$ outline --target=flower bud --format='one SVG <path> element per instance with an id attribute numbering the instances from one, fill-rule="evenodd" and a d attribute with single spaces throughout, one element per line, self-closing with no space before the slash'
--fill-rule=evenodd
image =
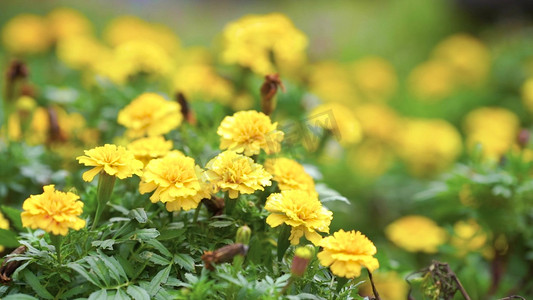
<path id="1" fill-rule="evenodd" d="M 267 115 L 271 115 L 275 108 L 274 96 L 275 96 L 279 86 L 283 91 L 286 91 L 279 77 L 279 74 L 270 74 L 265 76 L 265 80 L 260 89 L 261 99 L 261 104 L 262 112 Z"/>
<path id="2" fill-rule="evenodd" d="M 243 225 L 237 230 L 236 237 L 236 243 L 241 243 L 245 245 L 248 245 L 249 243 L 252 231 L 251 230 L 247 225 Z"/>
<path id="3" fill-rule="evenodd" d="M 296 276 L 300 277 L 304 275 L 307 267 L 310 261 L 314 254 L 314 249 L 310 251 L 310 248 L 306 246 L 307 247 L 300 247 L 296 248 L 291 268 L 291 273 L 295 276 Z"/>
<path id="4" fill-rule="evenodd" d="M 517 143 L 518 141 L 518 145 L 522 148 L 526 148 L 529 142 L 530 133 L 529 132 L 527 129 L 522 129 L 519 133 Z"/>

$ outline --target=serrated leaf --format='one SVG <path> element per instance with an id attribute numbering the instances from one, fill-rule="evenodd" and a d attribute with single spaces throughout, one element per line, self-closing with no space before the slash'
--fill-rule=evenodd
<path id="1" fill-rule="evenodd" d="M 92 285 L 85 283 L 86 284 L 77 285 L 72 288 L 61 295 L 63 299 L 71 299 L 74 297 L 73 296 L 88 292 L 91 288 L 91 290 L 94 289 Z"/>
<path id="2" fill-rule="evenodd" d="M 8 206 L 2 205 L 1 207 L 0 205 L 0 209 L 7 218 L 11 221 L 11 225 L 17 229 L 18 231 L 22 231 L 23 229 L 21 219 L 21 211 L 17 209 Z"/>
<path id="3" fill-rule="evenodd" d="M 127 292 L 133 299 L 138 300 L 150 300 L 150 296 L 146 290 L 138 286 L 133 285 L 129 285 L 127 289 Z"/>
<path id="4" fill-rule="evenodd" d="M 144 260 L 148 260 L 152 262 L 153 263 L 160 265 L 164 265 L 165 266 L 170 264 L 170 261 L 166 259 L 159 255 L 149 251 L 143 251 L 139 256 L 140 258 Z"/>
<path id="5" fill-rule="evenodd" d="M 107 291 L 105 289 L 101 289 L 101 290 L 91 293 L 88 299 L 89 300 L 96 300 L 107 299 Z"/>
<path id="6" fill-rule="evenodd" d="M 142 224 L 147 223 L 148 219 L 148 217 L 144 209 L 145 208 L 137 208 L 132 210 L 131 210 L 128 215 L 131 218 L 137 220 L 137 222 L 141 223 Z"/>
<path id="7" fill-rule="evenodd" d="M 99 253 L 99 257 L 104 263 L 107 266 L 110 273 L 113 278 L 118 283 L 123 283 L 123 280 L 127 282 L 127 276 L 124 270 L 118 261 L 113 257 L 106 256 L 106 255 L 100 252 Z"/>
<path id="8" fill-rule="evenodd" d="M 150 295 L 151 296 L 155 296 L 161 288 L 161 285 L 165 283 L 167 280 L 169 276 L 170 272 L 172 266 L 170 264 L 169 266 L 162 270 L 157 273 L 154 277 L 150 283 L 150 287 L 148 291 Z"/>
<path id="9" fill-rule="evenodd" d="M 20 244 L 15 233 L 11 231 L 3 229 L 0 229 L 0 245 L 2 245 L 9 248 L 14 248 L 19 246 Z"/>
<path id="10" fill-rule="evenodd" d="M 130 237 L 131 240 L 146 241 L 157 238 L 158 237 L 160 233 L 154 228 L 148 228 L 146 229 L 139 229 L 133 232 L 131 236 Z"/>
<path id="11" fill-rule="evenodd" d="M 180 266 L 181 267 L 189 271 L 195 270 L 194 269 L 194 260 L 190 255 L 178 253 L 174 255 L 174 262 Z"/>
<path id="12" fill-rule="evenodd" d="M 31 271 L 27 270 L 25 270 L 23 274 L 23 276 L 26 282 L 36 293 L 40 298 L 47 299 L 54 299 L 53 295 L 44 288 L 41 284 L 39 280 Z"/>
<path id="13" fill-rule="evenodd" d="M 209 226 L 219 228 L 227 227 L 232 225 L 235 223 L 232 221 L 226 221 L 222 220 L 220 221 L 216 221 L 209 223 Z"/>
<path id="14" fill-rule="evenodd" d="M 146 243 L 152 246 L 156 249 L 163 255 L 169 258 L 173 257 L 172 256 L 172 254 L 162 243 L 155 239 L 153 239 L 146 242 Z"/>
<path id="15" fill-rule="evenodd" d="M 121 289 L 117 289 L 117 291 L 115 295 L 114 300 L 131 300 L 129 296 Z"/>
<path id="16" fill-rule="evenodd" d="M 103 288 L 101 283 L 100 283 L 98 278 L 96 275 L 85 270 L 85 268 L 80 265 L 76 263 L 69 263 L 67 266 L 77 272 L 88 281 L 98 287 Z"/>
<path id="17" fill-rule="evenodd" d="M 116 241 L 112 239 L 106 239 L 108 240 L 100 241 L 94 241 L 90 244 L 94 247 L 96 247 L 107 250 L 113 250 L 113 245 L 114 245 Z"/>

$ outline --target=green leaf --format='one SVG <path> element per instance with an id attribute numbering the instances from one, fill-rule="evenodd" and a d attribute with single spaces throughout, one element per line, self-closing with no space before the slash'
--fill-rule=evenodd
<path id="1" fill-rule="evenodd" d="M 4 214 L 11 222 L 11 225 L 17 229 L 17 230 L 22 232 L 23 228 L 21 220 L 21 211 L 17 209 L 8 206 L 2 205 L 1 207 L 0 205 L 0 209 Z"/>
<path id="2" fill-rule="evenodd" d="M 98 287 L 103 288 L 102 285 L 94 273 L 90 273 L 85 270 L 85 268 L 80 265 L 76 263 L 69 263 L 67 266 L 77 272 L 87 280 L 93 284 Z"/>
<path id="3" fill-rule="evenodd" d="M 121 289 L 117 289 L 117 291 L 114 298 L 116 300 L 131 300 L 129 296 Z"/>
<path id="4" fill-rule="evenodd" d="M 141 223 L 142 224 L 147 223 L 148 219 L 148 217 L 144 209 L 145 208 L 137 208 L 132 210 L 131 210 L 128 215 L 131 218 L 137 220 L 137 222 Z"/>
<path id="5" fill-rule="evenodd" d="M 166 259 L 159 255 L 149 251 L 143 251 L 139 256 L 140 258 L 144 260 L 148 260 L 152 262 L 153 263 L 160 265 L 164 265 L 165 266 L 170 264 L 170 261 Z"/>
<path id="6" fill-rule="evenodd" d="M 161 284 L 164 284 L 167 280 L 169 276 L 172 265 L 169 265 L 169 266 L 157 273 L 154 277 L 150 283 L 150 287 L 148 293 L 149 291 L 150 296 L 155 296 L 161 288 Z"/>
<path id="7" fill-rule="evenodd" d="M 88 292 L 89 290 L 93 290 L 94 289 L 92 285 L 87 283 L 83 283 L 85 284 L 77 285 L 76 285 L 72 288 L 66 292 L 61 295 L 63 299 L 70 299 L 74 298 L 73 296 Z"/>
<path id="8" fill-rule="evenodd" d="M 129 239 L 131 240 L 146 241 L 157 238 L 160 234 L 155 228 L 148 228 L 146 229 L 140 229 L 133 232 Z"/>
<path id="9" fill-rule="evenodd" d="M 315 189 L 316 187 L 316 191 L 319 195 L 319 198 L 322 203 L 336 201 L 340 201 L 345 203 L 349 205 L 351 204 L 349 200 L 338 192 L 321 183 L 317 184 L 316 183 Z"/>
<path id="10" fill-rule="evenodd" d="M 98 247 L 102 249 L 109 250 L 113 250 L 113 245 L 114 245 L 116 241 L 112 239 L 106 239 L 108 240 L 100 241 L 94 241 L 90 244 L 94 247 Z"/>
<path id="11" fill-rule="evenodd" d="M 40 298 L 47 299 L 54 299 L 53 295 L 44 288 L 41 284 L 39 280 L 31 271 L 27 270 L 25 270 L 23 274 L 24 277 L 26 282 L 36 293 Z"/>
<path id="12" fill-rule="evenodd" d="M 215 221 L 211 223 L 209 223 L 209 226 L 218 228 L 227 227 L 232 225 L 235 223 L 232 221 Z"/>
<path id="13" fill-rule="evenodd" d="M 195 270 L 194 269 L 194 264 L 195 264 L 194 260 L 190 255 L 178 253 L 174 255 L 174 262 L 177 264 L 181 267 L 189 271 Z"/>
<path id="14" fill-rule="evenodd" d="M 107 266 L 110 273 L 113 278 L 118 283 L 123 283 L 123 280 L 127 282 L 127 276 L 124 270 L 119 262 L 113 257 L 109 257 L 104 254 L 100 252 L 99 253 L 99 257 L 104 263 Z"/>
<path id="15" fill-rule="evenodd" d="M 11 231 L 3 229 L 0 229 L 0 245 L 2 245 L 9 248 L 14 248 L 19 246 L 20 244 L 15 233 Z"/>
<path id="16" fill-rule="evenodd" d="M 286 251 L 290 245 L 289 236 L 290 238 L 291 230 L 291 226 L 290 226 L 286 224 L 282 224 L 280 230 L 280 232 L 278 238 L 278 244 L 277 251 L 278 261 L 280 261 L 281 262 L 283 258 Z"/>
<path id="17" fill-rule="evenodd" d="M 107 291 L 105 289 L 101 289 L 101 290 L 91 293 L 88 299 L 89 300 L 94 300 L 107 299 Z"/>
<path id="18" fill-rule="evenodd" d="M 127 292 L 133 299 L 138 300 L 149 300 L 150 298 L 150 296 L 146 290 L 140 287 L 134 285 L 131 285 L 127 287 Z"/>
<path id="19" fill-rule="evenodd" d="M 12 294 L 7 296 L 1 299 L 5 300 L 37 300 L 39 299 L 25 294 Z"/>
<path id="20" fill-rule="evenodd" d="M 172 256 L 172 254 L 162 243 L 155 239 L 147 241 L 147 243 L 157 249 L 160 253 L 169 258 L 173 257 Z"/>

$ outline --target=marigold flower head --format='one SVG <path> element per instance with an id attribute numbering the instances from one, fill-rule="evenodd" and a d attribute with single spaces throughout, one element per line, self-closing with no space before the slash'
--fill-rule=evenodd
<path id="1" fill-rule="evenodd" d="M 318 126 L 332 131 L 341 145 L 351 145 L 360 142 L 362 138 L 362 129 L 360 124 L 353 112 L 347 107 L 338 103 L 326 103 L 313 109 L 309 115 L 309 119 L 311 120 L 313 126 Z"/>
<path id="2" fill-rule="evenodd" d="M 457 83 L 453 68 L 447 63 L 443 61 L 431 60 L 432 61 L 425 62 L 417 66 L 410 74 L 408 80 L 410 90 L 417 98 L 424 101 L 433 102 L 441 100 L 451 95 L 457 89 Z"/>
<path id="3" fill-rule="evenodd" d="M 221 139 L 220 148 L 232 150 L 238 153 L 243 153 L 248 156 L 259 154 L 262 148 L 268 154 L 279 152 L 281 148 L 280 143 L 283 139 L 284 135 L 282 131 L 277 130 L 277 123 L 272 123 L 269 117 L 261 112 L 251 110 L 238 112 L 231 116 L 226 116 L 218 128 L 217 132 Z"/>
<path id="4" fill-rule="evenodd" d="M 322 232 L 329 233 L 329 228 L 332 218 L 332 212 L 323 207 L 315 193 L 314 195 L 307 192 L 298 190 L 287 190 L 272 194 L 267 199 L 264 209 L 272 213 L 267 217 L 266 222 L 272 227 L 276 227 L 282 224 L 286 224 L 292 227 L 291 230 L 290 240 L 291 244 L 295 245 L 299 244 L 300 239 L 304 234 L 307 239 L 317 246 L 322 237 L 318 232 Z"/>
<path id="5" fill-rule="evenodd" d="M 20 14 L 12 19 L 6 24 L 4 26 L 2 32 L 2 38 L 4 46 L 11 52 L 19 54 L 35 54 L 45 52 L 51 46 L 51 40 L 45 20 L 40 16 L 29 14 Z"/>
<path id="6" fill-rule="evenodd" d="M 330 61 L 323 61 L 312 66 L 309 76 L 309 85 L 312 93 L 319 97 L 323 101 L 327 103 L 337 103 L 349 106 L 358 101 L 357 91 L 351 79 L 349 72 L 344 65 L 338 62 Z"/>
<path id="7" fill-rule="evenodd" d="M 447 238 L 447 234 L 445 230 L 437 225 L 433 220 L 422 216 L 414 215 L 409 215 L 401 218 L 388 225 L 385 230 L 385 233 L 388 239 L 398 246 L 410 252 L 417 252 L 436 253 L 438 250 L 438 246 L 444 244 Z"/>
<path id="8" fill-rule="evenodd" d="M 382 299 L 393 300 L 403 300 L 407 299 L 408 294 L 409 290 L 409 286 L 405 279 L 396 272 L 395 271 L 383 272 L 378 271 L 372 274 L 374 283 L 376 288 L 379 292 L 379 294 Z M 367 281 L 361 285 L 359 291 L 361 296 L 365 297 L 366 296 L 370 298 L 374 296 L 370 282 Z"/>
<path id="9" fill-rule="evenodd" d="M 319 244 L 323 249 L 317 256 L 319 260 L 320 264 L 330 268 L 333 274 L 341 277 L 350 278 L 354 278 L 360 276 L 362 267 L 366 267 L 371 273 L 380 266 L 377 259 L 373 257 L 377 252 L 375 245 L 364 235 L 360 232 L 354 230 L 347 232 L 341 229 L 332 235 L 321 240 Z"/>
<path id="10" fill-rule="evenodd" d="M 79 196 L 67 191 L 67 193 L 55 190 L 54 185 L 44 186 L 44 193 L 39 195 L 32 195 L 23 202 L 23 212 L 21 213 L 22 225 L 34 229 L 41 229 L 55 235 L 67 235 L 69 228 L 76 230 L 84 228 L 86 221 L 78 217 L 83 213 L 83 202 L 79 201 Z"/>
<path id="11" fill-rule="evenodd" d="M 9 229 L 9 223 L 8 221 L 0 211 L 0 229 Z M 0 253 L 4 251 L 5 248 L 0 244 Z"/>
<path id="12" fill-rule="evenodd" d="M 374 56 L 369 56 L 353 63 L 351 67 L 352 76 L 360 95 L 369 100 L 387 100 L 392 96 L 396 89 L 398 84 L 398 80 L 393 66 L 386 60 L 380 57 Z"/>
<path id="13" fill-rule="evenodd" d="M 53 36 L 54 40 L 58 41 L 64 39 L 73 37 L 78 36 L 90 35 L 92 32 L 92 26 L 89 20 L 83 15 L 77 11 L 70 8 L 56 8 L 47 15 L 47 21 L 50 29 Z"/>
<path id="14" fill-rule="evenodd" d="M 136 138 L 146 136 L 155 136 L 165 134 L 179 126 L 183 119 L 179 103 L 165 100 L 162 96 L 154 93 L 144 93 L 137 97 L 128 105 L 119 112 L 118 117 L 118 123 L 127 128 L 126 135 L 131 138 Z"/>
<path id="15" fill-rule="evenodd" d="M 278 13 L 272 13 L 265 15 L 251 15 L 245 16 L 238 20 L 230 23 L 225 26 L 223 33 L 224 50 L 222 54 L 222 59 L 229 64 L 236 63 L 244 67 L 247 67 L 256 73 L 263 75 L 277 72 L 276 67 L 290 70 L 302 65 L 306 59 L 305 49 L 308 43 L 306 36 L 301 31 L 297 29 L 287 17 Z M 270 61 L 273 55 L 274 61 Z"/>
<path id="16" fill-rule="evenodd" d="M 131 142 L 127 145 L 127 149 L 131 151 L 134 155 L 136 159 L 141 160 L 145 166 L 151 159 L 160 158 L 164 156 L 169 153 L 173 146 L 171 141 L 166 140 L 161 136 L 153 136 L 151 137 L 141 138 Z"/>
<path id="17" fill-rule="evenodd" d="M 183 66 L 176 71 L 173 78 L 173 87 L 176 92 L 182 92 L 189 98 L 193 100 L 199 99 L 205 101 L 211 101 L 216 100 L 223 104 L 228 104 L 232 103 L 233 89 L 231 82 L 225 79 L 216 73 L 213 67 L 205 63 L 195 63 Z"/>
<path id="18" fill-rule="evenodd" d="M 267 159 L 265 163 L 265 168 L 269 173 L 273 175 L 273 180 L 277 182 L 280 190 L 301 190 L 316 194 L 315 186 L 313 178 L 308 174 L 306 172 L 303 166 L 294 160 L 286 158 Z"/>
<path id="19" fill-rule="evenodd" d="M 227 150 L 221 153 L 207 163 L 206 168 L 206 174 L 208 178 L 215 186 L 215 188 L 229 193 L 230 199 L 236 199 L 240 193 L 245 194 L 251 194 L 258 190 L 264 190 L 264 186 L 270 186 L 272 177 L 260 164 L 256 164 L 251 158 L 238 154 L 234 151 Z"/>
<path id="20" fill-rule="evenodd" d="M 459 221 L 454 224 L 453 229 L 454 234 L 452 235 L 450 243 L 456 248 L 458 256 L 463 256 L 471 252 L 482 251 L 485 246 L 486 246 L 488 238 L 487 233 L 483 229 L 474 219 L 471 219 L 467 221 Z"/>
<path id="21" fill-rule="evenodd" d="M 498 107 L 482 107 L 472 111 L 465 116 L 464 127 L 467 135 L 466 140 L 467 146 L 471 149 L 479 143 L 482 147 L 484 157 L 496 161 L 511 148 L 516 141 L 520 127 L 520 122 L 518 116 L 512 112 L 506 109 Z"/>
<path id="22" fill-rule="evenodd" d="M 526 109 L 531 113 L 533 112 L 533 78 L 528 78 L 523 84 L 521 89 L 522 95 L 522 102 Z"/>
<path id="23" fill-rule="evenodd" d="M 369 103 L 357 106 L 354 112 L 361 125 L 364 136 L 388 143 L 392 141 L 398 128 L 399 122 L 398 114 L 391 108 L 385 104 L 375 103 Z"/>
<path id="24" fill-rule="evenodd" d="M 151 160 L 147 165 L 142 176 L 139 188 L 140 193 L 143 194 L 154 191 L 150 198 L 153 203 L 160 202 L 165 203 L 168 211 L 187 210 L 193 209 L 197 207 L 202 199 L 210 197 L 210 193 L 211 189 L 205 177 L 203 170 L 195 163 L 194 159 L 186 156 L 177 151 L 173 151 L 162 158 Z"/>
<path id="25" fill-rule="evenodd" d="M 348 161 L 353 169 L 358 171 L 360 174 L 364 174 L 364 177 L 370 179 L 374 179 L 382 175 L 390 168 L 394 161 L 394 154 L 387 145 L 373 140 L 369 139 L 348 152 Z"/>
<path id="26" fill-rule="evenodd" d="M 93 169 L 85 172 L 82 176 L 83 180 L 89 182 L 99 173 L 103 171 L 112 176 L 115 176 L 121 179 L 127 178 L 133 176 L 133 174 L 140 176 L 142 173 L 143 163 L 135 158 L 132 152 L 123 147 L 110 144 L 105 144 L 104 146 L 98 147 L 88 150 L 84 150 L 85 155 L 76 158 L 79 162 L 81 164 L 94 167 Z"/>
<path id="27" fill-rule="evenodd" d="M 127 76 L 131 76 L 142 73 L 157 75 L 164 75 L 168 74 L 170 70 L 171 60 L 167 52 L 158 45 L 150 41 L 140 40 L 133 40 L 124 43 L 118 46 L 114 49 L 113 58 L 117 63 L 127 67 L 125 70 Z"/>
<path id="28" fill-rule="evenodd" d="M 76 36 L 60 40 L 57 45 L 56 52 L 59 59 L 68 66 L 75 69 L 82 69 L 84 68 L 93 69 L 103 60 L 107 60 L 111 55 L 111 50 L 106 47 L 94 38 L 89 36 Z M 91 55 L 87 55 L 87 53 L 91 53 Z"/>

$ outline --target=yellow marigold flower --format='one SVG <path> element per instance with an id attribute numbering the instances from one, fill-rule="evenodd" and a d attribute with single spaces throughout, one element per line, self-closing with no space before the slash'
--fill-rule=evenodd
<path id="1" fill-rule="evenodd" d="M 236 199 L 240 193 L 245 194 L 251 194 L 258 190 L 264 190 L 264 186 L 270 186 L 272 175 L 266 172 L 260 164 L 256 164 L 251 158 L 238 154 L 234 151 L 227 150 L 221 153 L 207 163 L 206 168 L 206 174 L 209 180 L 214 184 L 216 189 L 220 189 L 225 192 L 228 191 L 230 199 Z"/>
<path id="2" fill-rule="evenodd" d="M 143 173 L 139 188 L 140 193 L 143 194 L 154 191 L 150 198 L 153 203 L 160 202 L 165 203 L 168 211 L 187 210 L 193 209 L 197 207 L 202 199 L 210 197 L 210 189 L 208 185 L 202 169 L 195 163 L 194 159 L 186 156 L 175 150 L 162 158 L 151 160 L 147 165 Z"/>
<path id="3" fill-rule="evenodd" d="M 523 104 L 530 113 L 533 113 L 533 78 L 530 78 L 526 80 L 522 86 L 522 102 Z"/>
<path id="4" fill-rule="evenodd" d="M 169 56 L 165 51 L 165 50 L 155 43 L 143 40 L 133 40 L 124 43 L 116 47 L 113 54 L 116 61 L 120 64 L 127 66 L 128 76 L 132 76 L 141 73 L 160 75 L 164 75 L 169 73 L 171 65 L 171 60 Z"/>
<path id="5" fill-rule="evenodd" d="M 84 204 L 79 200 L 79 196 L 67 191 L 67 193 L 55 190 L 54 185 L 44 186 L 44 193 L 39 195 L 32 195 L 23 202 L 23 212 L 21 213 L 22 225 L 34 229 L 41 229 L 55 235 L 67 235 L 69 228 L 79 230 L 85 226 L 86 221 L 78 217 L 82 214 Z"/>
<path id="6" fill-rule="evenodd" d="M 45 52 L 51 46 L 51 41 L 45 20 L 39 16 L 30 14 L 20 14 L 12 19 L 6 24 L 4 26 L 2 32 L 2 37 L 4 45 L 8 51 L 19 54 L 35 54 Z"/>
<path id="7" fill-rule="evenodd" d="M 457 86 L 455 78 L 455 74 L 453 68 L 447 63 L 443 61 L 438 61 L 434 60 L 423 63 L 417 66 L 410 74 L 408 79 L 409 89 L 418 99 L 426 101 L 438 101 L 451 95 L 455 91 Z"/>
<path id="8" fill-rule="evenodd" d="M 361 125 L 364 135 L 385 142 L 390 142 L 396 134 L 399 123 L 399 117 L 395 111 L 387 105 L 378 103 L 367 103 L 357 107 L 354 112 Z"/>
<path id="9" fill-rule="evenodd" d="M 8 221 L 0 211 L 0 229 L 4 229 L 8 230 L 9 228 L 9 223 Z M 0 244 L 0 253 L 4 251 L 5 248 Z"/>
<path id="10" fill-rule="evenodd" d="M 311 92 L 317 96 L 323 101 L 328 103 L 332 102 L 350 106 L 357 102 L 358 102 L 357 92 L 351 79 L 350 74 L 342 63 L 331 61 L 326 61 L 315 64 L 311 69 L 309 76 L 309 84 Z"/>
<path id="11" fill-rule="evenodd" d="M 163 49 L 169 54 L 175 53 L 179 48 L 180 41 L 171 29 L 163 25 L 151 23 L 149 23 L 139 18 L 132 16 L 122 16 L 113 20 L 106 28 L 104 32 L 104 37 L 107 42 L 113 46 L 117 46 L 135 40 L 141 40 L 156 44 Z"/>
<path id="12" fill-rule="evenodd" d="M 160 158 L 164 156 L 169 153 L 173 146 L 171 141 L 166 140 L 161 136 L 154 136 L 152 137 L 141 138 L 132 142 L 127 145 L 127 149 L 131 151 L 134 155 L 136 159 L 141 160 L 145 166 L 151 159 Z"/>
<path id="13" fill-rule="evenodd" d="M 105 144 L 104 146 L 98 147 L 88 150 L 84 150 L 85 155 L 76 158 L 79 162 L 81 164 L 94 167 L 93 169 L 85 172 L 82 176 L 83 180 L 89 182 L 99 173 L 103 171 L 112 176 L 116 176 L 120 179 L 128 178 L 134 175 L 142 176 L 143 163 L 135 158 L 132 152 L 123 147 L 110 144 Z"/>
<path id="14" fill-rule="evenodd" d="M 382 299 L 393 300 L 403 300 L 407 299 L 408 294 L 409 290 L 409 286 L 405 279 L 403 278 L 397 273 L 393 271 L 387 272 L 379 272 L 379 271 L 372 274 L 373 280 L 377 291 L 379 291 L 379 294 Z M 366 297 L 372 298 L 374 296 L 373 294 L 371 285 L 369 281 L 365 281 L 360 287 L 359 292 L 361 296 Z"/>
<path id="15" fill-rule="evenodd" d="M 90 35 L 92 32 L 92 26 L 89 20 L 83 15 L 77 11 L 69 8 L 56 8 L 47 15 L 47 21 L 51 32 L 53 37 L 56 41 L 77 36 Z M 91 53 L 90 51 L 85 53 Z"/>
<path id="16" fill-rule="evenodd" d="M 277 182 L 280 190 L 301 190 L 316 194 L 314 179 L 306 172 L 303 166 L 294 160 L 286 158 L 267 159 L 264 165 L 267 172 L 273 175 L 273 180 Z"/>
<path id="17" fill-rule="evenodd" d="M 108 59 L 111 55 L 111 51 L 93 37 L 87 36 L 76 36 L 60 40 L 57 45 L 56 52 L 59 59 L 68 66 L 75 69 L 81 69 L 85 68 L 92 69 L 103 60 Z M 91 53 L 91 55 L 87 55 L 87 53 Z"/>
<path id="18" fill-rule="evenodd" d="M 362 131 L 361 126 L 355 115 L 349 108 L 337 103 L 328 103 L 319 106 L 312 110 L 309 116 L 309 121 L 311 126 L 317 126 L 331 130 L 341 145 L 350 145 L 358 143 L 362 138 Z"/>
<path id="19" fill-rule="evenodd" d="M 377 259 L 372 256 L 378 252 L 373 243 L 364 235 L 360 232 L 354 230 L 347 232 L 341 229 L 332 235 L 321 240 L 319 244 L 323 249 L 317 256 L 319 260 L 320 264 L 330 268 L 333 274 L 341 277 L 350 278 L 354 278 L 360 276 L 362 267 L 366 267 L 371 273 L 379 267 L 379 263 Z"/>
<path id="20" fill-rule="evenodd" d="M 144 93 L 136 98 L 128 105 L 119 112 L 118 117 L 118 123 L 127 128 L 126 135 L 131 138 L 136 138 L 144 136 L 155 136 L 165 134 L 176 128 L 181 124 L 183 117 L 181 113 L 181 108 L 179 103 L 165 100 L 162 96 L 154 93 Z"/>
<path id="21" fill-rule="evenodd" d="M 467 145 L 471 150 L 477 143 L 481 144 L 484 156 L 489 159 L 497 161 L 505 153 L 510 150 L 516 140 L 520 126 L 520 122 L 518 116 L 512 112 L 506 109 L 498 107 L 484 107 L 473 110 L 465 117 L 464 125 L 467 134 L 466 141 Z"/>
<path id="22" fill-rule="evenodd" d="M 241 111 L 236 113 L 232 116 L 226 116 L 218 128 L 217 133 L 221 138 L 220 148 L 232 150 L 238 153 L 243 153 L 248 156 L 259 154 L 262 148 L 268 154 L 279 152 L 281 148 L 280 143 L 283 139 L 284 135 L 282 131 L 277 130 L 277 122 L 272 123 L 270 117 L 260 112 L 251 110 L 249 111 Z"/>
<path id="23" fill-rule="evenodd" d="M 397 89 L 398 81 L 394 68 L 388 61 L 380 57 L 370 56 L 354 62 L 351 67 L 352 76 L 360 95 L 369 100 L 388 100 Z"/>
<path id="24" fill-rule="evenodd" d="M 388 225 L 385 230 L 385 233 L 388 239 L 398 246 L 410 252 L 418 252 L 435 253 L 438 251 L 438 247 L 446 242 L 447 234 L 445 230 L 437 225 L 433 220 L 422 216 L 414 215 L 410 215 L 401 218 Z"/>
<path id="25" fill-rule="evenodd" d="M 490 53 L 488 48 L 479 40 L 467 34 L 457 34 L 445 39 L 436 46 L 433 52 L 433 59 L 442 61 L 452 67 L 454 72 L 454 77 L 463 84 L 471 86 L 476 86 L 482 83 L 488 75 L 490 67 Z"/>
<path id="26" fill-rule="evenodd" d="M 223 35 L 224 49 L 222 55 L 223 61 L 230 64 L 236 63 L 244 67 L 248 67 L 258 74 L 265 75 L 269 73 L 274 73 L 280 69 L 287 70 L 292 70 L 300 66 L 305 62 L 306 58 L 305 50 L 308 43 L 306 36 L 299 30 L 295 28 L 291 21 L 284 15 L 277 13 L 273 13 L 265 15 L 248 15 L 226 25 L 223 31 Z M 272 56 L 275 61 L 270 61 Z"/>
<path id="27" fill-rule="evenodd" d="M 374 179 L 382 175 L 387 171 L 394 161 L 394 156 L 390 148 L 382 143 L 370 139 L 366 140 L 348 153 L 348 161 L 354 170 L 356 170 L 361 174 L 364 179 Z"/>
<path id="28" fill-rule="evenodd" d="M 459 221 L 454 224 L 453 229 L 454 234 L 452 235 L 450 243 L 455 247 L 459 256 L 463 256 L 471 252 L 482 251 L 486 244 L 488 239 L 487 234 L 479 224 L 475 220 L 471 219 L 467 221 Z"/>
<path id="29" fill-rule="evenodd" d="M 397 153 L 407 164 L 412 173 L 419 176 L 431 175 L 442 171 L 449 167 L 456 159 L 460 154 L 462 150 L 462 143 L 460 134 L 455 127 L 444 120 L 436 119 L 430 119 L 426 120 L 420 119 L 411 119 L 404 121 L 401 128 L 397 132 L 397 142 L 395 148 Z"/>
<path id="30" fill-rule="evenodd" d="M 208 101 L 216 100 L 224 104 L 230 104 L 233 93 L 233 87 L 230 81 L 227 80 L 217 74 L 211 65 L 197 63 L 184 66 L 178 69 L 174 76 L 173 81 L 174 90 L 177 92 L 182 92 L 186 95 L 188 99 Z"/>
<path id="31" fill-rule="evenodd" d="M 329 233 L 329 228 L 332 218 L 332 212 L 323 207 L 316 194 L 311 194 L 305 191 L 297 190 L 286 190 L 279 193 L 274 193 L 269 196 L 265 204 L 265 210 L 271 213 L 265 221 L 272 227 L 276 227 L 282 224 L 286 224 L 292 227 L 291 234 L 289 238 L 292 245 L 299 245 L 300 238 L 305 235 L 306 239 L 312 242 L 313 244 L 318 245 L 322 237 L 318 232 L 322 232 Z"/>

